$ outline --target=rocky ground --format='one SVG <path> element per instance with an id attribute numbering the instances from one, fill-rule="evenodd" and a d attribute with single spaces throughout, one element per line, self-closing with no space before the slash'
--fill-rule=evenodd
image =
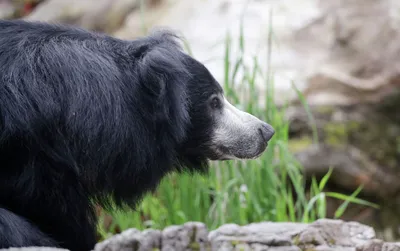
<path id="1" fill-rule="evenodd" d="M 386 242 L 376 239 L 375 232 L 371 227 L 355 222 L 346 222 L 338 220 L 322 219 L 310 224 L 292 223 L 274 223 L 270 222 L 256 223 L 244 226 L 240 226 L 233 224 L 224 225 L 217 229 L 209 232 L 203 223 L 190 222 L 180 226 L 170 226 L 162 231 L 154 230 L 139 231 L 135 229 L 129 229 L 96 245 L 95 251 L 220 251 L 342 251 L 400 251 L 400 243 Z M 5 250 L 12 251 L 58 251 L 63 249 L 41 248 L 32 247 L 30 248 L 13 248 Z"/>

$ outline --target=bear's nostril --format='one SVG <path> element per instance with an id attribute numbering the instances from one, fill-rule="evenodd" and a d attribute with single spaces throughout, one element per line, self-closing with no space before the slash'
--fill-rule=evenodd
<path id="1" fill-rule="evenodd" d="M 262 136 L 265 141 L 269 141 L 273 136 L 275 133 L 274 128 L 273 130 L 272 126 L 268 125 L 267 123 L 263 123 L 261 127 L 260 129 L 259 127 L 259 132 L 260 132 Z"/>

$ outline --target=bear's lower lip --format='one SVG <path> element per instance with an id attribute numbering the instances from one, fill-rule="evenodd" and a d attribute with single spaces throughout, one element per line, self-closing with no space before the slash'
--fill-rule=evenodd
<path id="1" fill-rule="evenodd" d="M 256 159 L 260 157 L 261 156 L 263 156 L 261 155 L 265 152 L 263 151 L 261 152 L 255 156 L 250 159 Z"/>
<path id="2" fill-rule="evenodd" d="M 268 147 L 268 143 L 265 144 L 265 145 L 261 147 L 257 154 L 256 154 L 253 156 L 245 158 L 243 159 L 256 159 L 263 155 L 263 154 L 267 148 Z"/>

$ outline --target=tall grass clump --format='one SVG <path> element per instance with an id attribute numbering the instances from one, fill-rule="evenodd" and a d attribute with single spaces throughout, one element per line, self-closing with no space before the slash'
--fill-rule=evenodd
<path id="1" fill-rule="evenodd" d="M 331 196 L 345 201 L 336 213 L 335 217 L 340 217 L 350 202 L 373 205 L 355 198 L 362 188 L 350 196 L 334 193 L 325 193 L 323 189 L 329 178 L 331 170 L 319 183 L 313 178 L 311 187 L 306 188 L 301 166 L 296 160 L 288 149 L 289 124 L 284 118 L 286 107 L 275 107 L 273 73 L 270 69 L 269 64 L 272 40 L 272 30 L 269 26 L 267 65 L 265 69 L 260 66 L 258 56 L 253 56 L 251 67 L 245 63 L 245 40 L 242 25 L 238 43 L 240 52 L 237 58 L 232 58 L 232 41 L 229 33 L 225 40 L 224 71 L 224 78 L 223 85 L 227 99 L 233 104 L 266 121 L 274 127 L 276 132 L 266 151 L 259 159 L 243 161 L 232 161 L 212 163 L 209 176 L 182 174 L 172 174 L 164 178 L 155 193 L 147 195 L 136 211 L 125 213 L 119 211 L 111 212 L 113 223 L 123 230 L 129 228 L 143 229 L 148 228 L 155 228 L 160 229 L 170 225 L 182 224 L 188 221 L 197 221 L 204 222 L 210 230 L 226 223 L 248 224 L 253 222 L 268 221 L 280 222 L 284 221 L 299 222 L 309 222 L 326 216 L 326 197 Z M 263 81 L 266 87 L 265 93 L 260 93 L 256 88 L 256 81 Z M 299 91 L 298 93 L 306 109 L 307 105 Z M 260 98 L 265 99 L 263 108 L 259 104 Z M 319 140 L 314 133 L 314 140 Z M 103 234 L 108 234 L 100 228 Z"/>

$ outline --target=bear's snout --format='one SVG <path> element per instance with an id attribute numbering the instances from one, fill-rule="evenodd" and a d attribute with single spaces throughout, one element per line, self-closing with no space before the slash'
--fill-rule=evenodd
<path id="1" fill-rule="evenodd" d="M 258 157 L 266 150 L 268 143 L 276 132 L 272 126 L 249 113 L 241 110 L 232 105 L 225 99 L 223 111 L 217 116 L 219 118 L 216 122 L 216 128 L 213 135 L 213 139 L 211 147 L 214 151 L 213 155 L 219 156 L 216 159 L 253 159 Z"/>

